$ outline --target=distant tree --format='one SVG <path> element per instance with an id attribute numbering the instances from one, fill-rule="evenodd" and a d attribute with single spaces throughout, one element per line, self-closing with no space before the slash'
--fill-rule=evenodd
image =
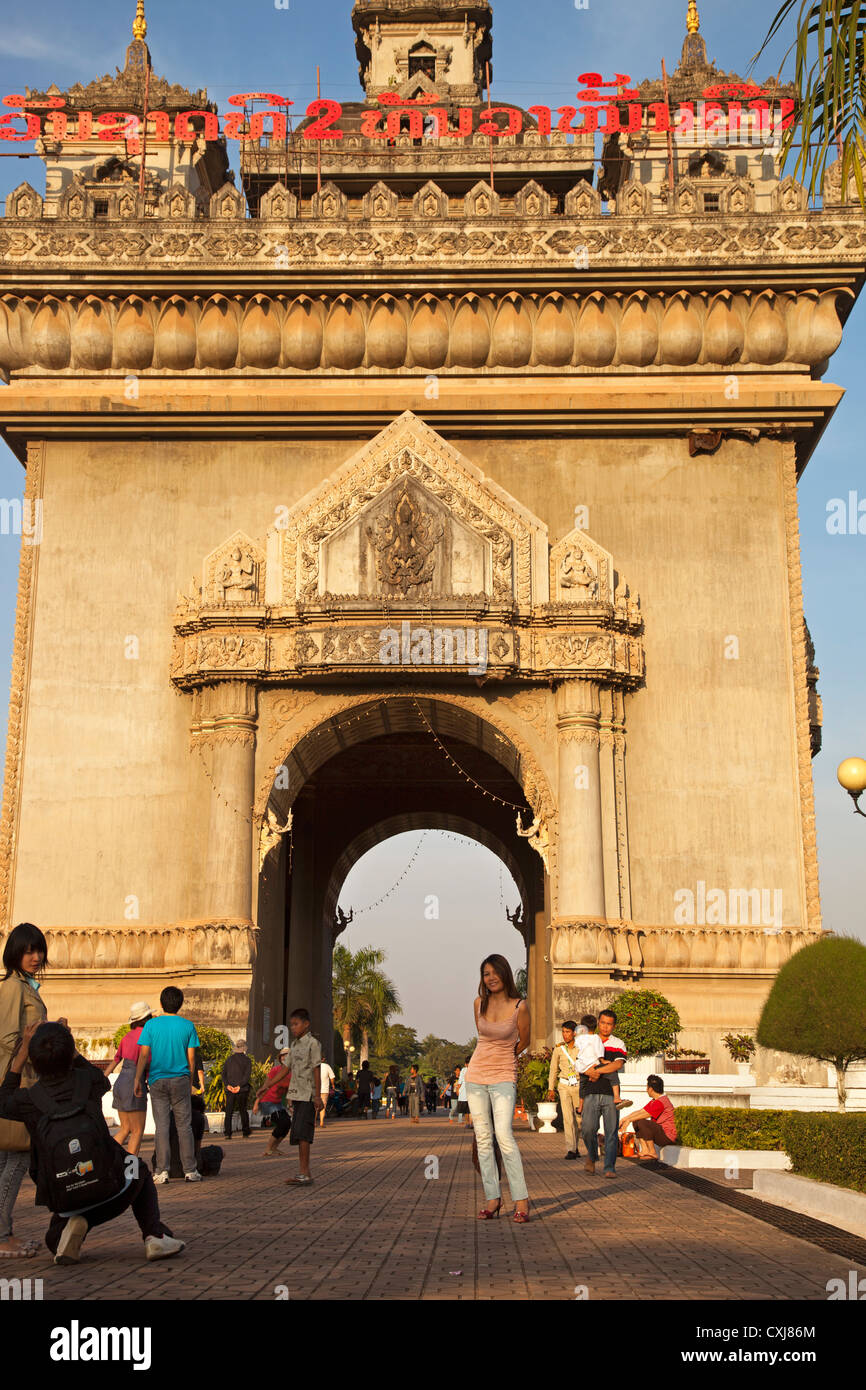
<path id="1" fill-rule="evenodd" d="M 475 1048 L 475 1038 L 466 1044 L 460 1044 L 429 1035 L 420 1043 L 419 1068 L 424 1076 L 435 1075 L 438 1079 L 443 1079 L 450 1075 L 456 1065 L 462 1065 Z"/>
<path id="2" fill-rule="evenodd" d="M 384 1048 L 376 1052 L 380 1055 L 396 1065 L 402 1071 L 407 1070 L 419 1055 L 420 1046 L 417 1036 L 416 1030 L 401 1024 L 395 1024 L 388 1027 Z"/>
<path id="3" fill-rule="evenodd" d="M 365 947 L 354 953 L 340 944 L 334 949 L 332 983 L 334 1019 L 343 1039 L 344 1049 L 348 1049 L 354 1037 L 360 1037 L 366 1042 L 372 1032 L 378 1049 L 383 1046 L 386 1038 L 388 1014 L 399 1011 L 399 1000 L 393 985 L 380 969 L 385 960 L 385 952 L 371 947 Z"/>
<path id="4" fill-rule="evenodd" d="M 846 1107 L 846 1071 L 852 1063 L 866 1058 L 866 945 L 852 938 L 829 937 L 798 950 L 779 971 L 764 1007 L 757 1031 L 757 1040 L 760 1046 L 814 1059 L 835 1066 L 839 1111 Z"/>

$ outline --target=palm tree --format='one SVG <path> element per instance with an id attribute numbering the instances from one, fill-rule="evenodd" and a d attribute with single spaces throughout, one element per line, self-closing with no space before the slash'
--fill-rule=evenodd
<path id="1" fill-rule="evenodd" d="M 796 37 L 788 52 L 796 51 L 795 77 L 802 141 L 794 172 L 803 182 L 811 164 L 809 190 L 812 195 L 821 188 L 828 161 L 841 155 L 841 182 L 844 190 L 853 172 L 859 200 L 866 207 L 863 165 L 866 160 L 864 129 L 866 120 L 866 72 L 864 68 L 864 46 L 866 42 L 866 8 L 861 0 L 785 0 L 774 18 L 755 62 L 794 11 L 798 10 Z M 785 130 L 782 143 L 783 163 L 787 158 L 796 137 L 796 124 Z"/>
<path id="2" fill-rule="evenodd" d="M 385 960 L 385 952 L 371 947 L 364 947 L 354 953 L 341 944 L 334 949 L 332 980 L 335 1024 L 341 1031 L 347 1052 L 353 1036 L 362 1035 L 362 1056 L 367 1054 L 370 1034 L 374 1036 L 377 1046 L 383 1045 L 389 1014 L 399 1010 L 400 1003 L 393 985 L 380 969 Z"/>

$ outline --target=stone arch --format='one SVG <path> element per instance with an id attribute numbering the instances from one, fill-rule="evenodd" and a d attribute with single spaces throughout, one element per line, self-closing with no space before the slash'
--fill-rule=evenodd
<path id="1" fill-rule="evenodd" d="M 333 922 L 342 887 L 349 873 L 356 863 L 373 848 L 398 834 L 421 829 L 446 830 L 463 835 L 484 846 L 500 859 L 514 879 L 525 916 L 528 910 L 529 893 L 524 873 L 516 858 L 503 840 L 469 817 L 432 812 L 414 812 L 394 816 L 380 821 L 354 838 L 346 848 L 332 869 L 325 904 L 323 927 L 329 928 Z M 521 930 L 526 936 L 526 922 Z"/>
<path id="2" fill-rule="evenodd" d="M 551 842 L 550 871 L 552 875 L 556 852 L 556 802 L 547 773 L 515 724 L 482 697 L 462 696 L 447 692 L 402 687 L 342 696 L 334 707 L 323 711 L 319 697 L 307 720 L 290 735 L 290 741 L 278 757 L 273 755 L 258 785 L 254 810 L 256 823 L 261 823 L 269 805 L 284 818 L 304 783 L 327 759 L 342 748 L 389 731 L 388 725 L 375 725 L 378 707 L 389 706 L 389 725 L 394 728 L 393 708 L 417 700 L 435 730 L 447 732 L 431 707 L 442 707 L 462 713 L 450 726 L 462 731 L 457 736 L 484 749 L 510 771 L 523 790 L 529 807 L 547 823 Z M 276 788 L 280 769 L 287 768 L 286 787 Z M 373 716 L 369 723 L 365 717 L 365 709 Z M 410 727 L 404 716 L 401 727 Z"/>

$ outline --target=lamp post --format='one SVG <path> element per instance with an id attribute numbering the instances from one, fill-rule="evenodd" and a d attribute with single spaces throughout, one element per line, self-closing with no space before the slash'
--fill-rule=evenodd
<path id="1" fill-rule="evenodd" d="M 858 804 L 860 796 L 866 791 L 866 759 L 858 757 L 849 757 L 842 761 L 837 770 L 837 778 L 842 787 L 847 791 L 854 801 L 855 813 L 866 817 L 866 812 L 862 811 Z"/>
<path id="2" fill-rule="evenodd" d="M 351 1044 L 345 1047 L 346 1057 L 347 1075 L 353 1075 L 352 1058 L 352 1054 L 356 1051 L 355 1046 Z"/>

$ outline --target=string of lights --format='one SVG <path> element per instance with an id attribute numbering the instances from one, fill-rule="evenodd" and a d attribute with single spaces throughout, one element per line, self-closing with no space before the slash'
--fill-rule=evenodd
<path id="1" fill-rule="evenodd" d="M 482 794 L 486 798 L 506 807 L 522 812 L 526 807 L 526 803 L 515 803 L 500 797 L 484 788 L 462 768 L 445 747 L 424 714 L 417 700 L 412 697 L 415 708 L 422 722 L 433 738 L 439 748 L 460 776 Z"/>

